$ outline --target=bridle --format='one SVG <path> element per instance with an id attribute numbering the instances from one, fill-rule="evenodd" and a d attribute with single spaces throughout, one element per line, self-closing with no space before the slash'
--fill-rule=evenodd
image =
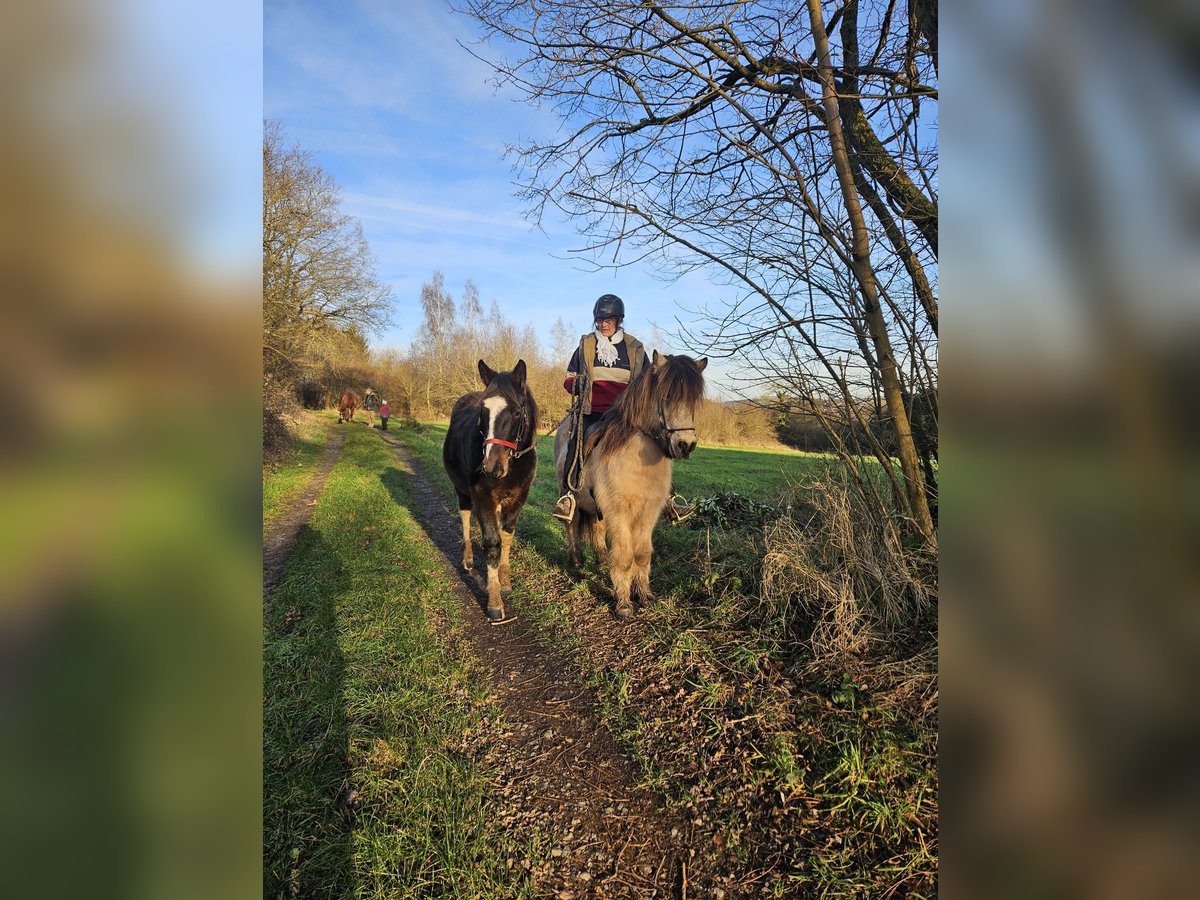
<path id="1" fill-rule="evenodd" d="M 496 444 L 510 449 L 510 459 L 519 458 L 534 448 L 535 442 L 532 435 L 529 445 L 523 449 L 518 449 L 528 420 L 526 405 L 522 402 L 519 406 L 520 418 L 515 442 L 497 438 L 485 438 L 484 443 L 485 449 L 487 444 Z"/>
<path id="2" fill-rule="evenodd" d="M 670 452 L 670 437 L 675 433 L 683 431 L 696 431 L 695 426 L 677 427 L 669 427 L 666 422 L 663 400 L 660 398 L 657 403 L 658 409 L 658 426 L 657 433 L 649 436 L 658 443 L 668 457 L 673 456 Z"/>

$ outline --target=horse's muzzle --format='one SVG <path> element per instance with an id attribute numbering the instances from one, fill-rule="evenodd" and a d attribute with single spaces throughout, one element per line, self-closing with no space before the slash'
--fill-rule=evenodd
<path id="1" fill-rule="evenodd" d="M 693 438 L 686 439 L 681 437 L 673 437 L 670 444 L 673 457 L 677 459 L 687 459 L 697 446 L 697 441 Z"/>
<path id="2" fill-rule="evenodd" d="M 484 473 L 495 478 L 504 478 L 508 472 L 510 457 L 510 451 L 506 448 L 495 446 L 489 446 L 485 453 L 482 466 Z"/>

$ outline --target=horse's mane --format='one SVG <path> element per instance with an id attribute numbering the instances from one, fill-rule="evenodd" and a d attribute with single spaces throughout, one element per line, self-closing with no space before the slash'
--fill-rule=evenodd
<path id="1" fill-rule="evenodd" d="M 694 359 L 689 356 L 672 355 L 662 357 L 657 372 L 648 363 L 625 391 L 621 393 L 603 418 L 597 430 L 596 445 L 604 452 L 610 452 L 622 446 L 640 430 L 657 427 L 659 397 L 668 406 L 682 402 L 693 407 L 703 395 L 704 379 Z"/>

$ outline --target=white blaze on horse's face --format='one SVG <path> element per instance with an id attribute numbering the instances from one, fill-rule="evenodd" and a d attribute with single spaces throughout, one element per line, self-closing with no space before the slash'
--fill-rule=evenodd
<path id="1" fill-rule="evenodd" d="M 483 468 L 488 475 L 502 479 L 507 473 L 510 453 L 510 449 L 494 443 L 486 442 L 499 437 L 496 433 L 496 424 L 502 411 L 507 408 L 507 402 L 502 396 L 494 396 L 485 399 L 482 404 L 487 411 L 488 419 L 487 431 L 485 436 Z"/>
<path id="2" fill-rule="evenodd" d="M 667 431 L 669 455 L 677 459 L 687 459 L 695 448 L 697 444 L 694 409 L 686 404 L 678 404 L 671 408 L 663 410 L 664 425 Z"/>

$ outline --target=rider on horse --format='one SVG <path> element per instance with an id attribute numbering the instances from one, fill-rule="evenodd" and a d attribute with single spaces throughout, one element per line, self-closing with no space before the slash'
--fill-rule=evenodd
<path id="1" fill-rule="evenodd" d="M 583 335 L 568 364 L 564 388 L 575 397 L 571 413 L 573 419 L 567 465 L 564 470 L 562 494 L 551 514 L 565 521 L 571 521 L 575 510 L 575 493 L 583 460 L 582 443 L 588 428 L 599 420 L 631 382 L 648 364 L 642 343 L 620 328 L 626 312 L 622 299 L 614 294 L 603 294 L 593 306 L 594 332 Z M 694 511 L 693 505 L 673 501 L 667 505 L 667 513 L 673 521 L 680 522 Z"/>

